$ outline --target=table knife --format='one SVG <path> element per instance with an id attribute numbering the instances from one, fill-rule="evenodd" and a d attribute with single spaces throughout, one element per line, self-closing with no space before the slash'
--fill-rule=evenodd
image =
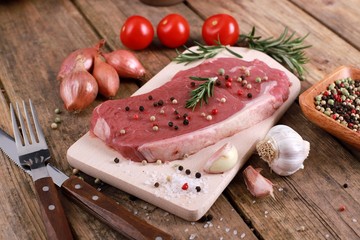
<path id="1" fill-rule="evenodd" d="M 173 237 L 167 233 L 151 225 L 145 221 L 137 217 L 125 208 L 120 205 L 114 200 L 106 196 L 84 181 L 75 176 L 68 176 L 50 164 L 47 164 L 47 169 L 55 184 L 60 187 L 63 193 L 83 207 L 89 212 L 113 228 L 113 229 L 130 238 L 138 240 L 143 239 L 151 239 L 162 240 L 173 239 Z M 18 166 L 30 175 L 30 170 L 22 167 L 19 161 L 16 146 L 13 138 L 0 128 L 0 147 L 5 154 Z"/>

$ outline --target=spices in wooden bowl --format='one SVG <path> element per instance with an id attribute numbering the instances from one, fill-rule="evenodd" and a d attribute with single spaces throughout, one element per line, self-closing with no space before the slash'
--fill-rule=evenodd
<path id="1" fill-rule="evenodd" d="M 360 69 L 344 66 L 337 69 L 332 73 L 319 82 L 315 84 L 300 95 L 299 99 L 301 108 L 304 114 L 309 120 L 336 137 L 358 150 L 360 150 Z"/>

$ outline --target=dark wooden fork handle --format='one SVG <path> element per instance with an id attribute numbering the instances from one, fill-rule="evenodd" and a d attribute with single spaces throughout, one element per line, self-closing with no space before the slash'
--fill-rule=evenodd
<path id="1" fill-rule="evenodd" d="M 55 240 L 55 239 L 64 240 L 73 239 L 70 227 L 63 208 L 58 195 L 57 189 L 54 184 L 51 177 L 45 177 L 35 181 L 35 188 L 37 192 L 39 201 L 40 208 L 47 234 L 48 239 Z"/>
<path id="2" fill-rule="evenodd" d="M 98 217 L 102 221 L 129 238 L 139 240 L 169 240 L 174 238 L 167 233 L 151 225 L 145 221 L 139 218 L 112 199 L 103 194 L 84 181 L 74 176 L 72 176 L 64 182 L 61 187 L 64 192 L 71 198 L 75 200 L 87 210 Z"/>

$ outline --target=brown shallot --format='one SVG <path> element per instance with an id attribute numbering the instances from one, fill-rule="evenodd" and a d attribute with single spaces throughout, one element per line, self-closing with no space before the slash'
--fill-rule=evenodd
<path id="1" fill-rule="evenodd" d="M 102 54 L 105 58 L 107 63 L 114 67 L 120 77 L 130 78 L 141 79 L 143 78 L 145 74 L 145 70 L 141 63 L 140 62 L 132 52 L 127 50 L 119 49 L 120 50 L 116 50 L 109 53 L 102 53 Z"/>
<path id="2" fill-rule="evenodd" d="M 253 196 L 258 197 L 265 197 L 269 195 L 270 195 L 275 199 L 273 191 L 273 183 L 269 180 L 264 177 L 260 174 L 261 169 L 255 169 L 250 165 L 243 171 L 243 175 L 247 188 Z"/>
<path id="3" fill-rule="evenodd" d="M 98 86 L 96 81 L 94 77 L 88 72 L 84 66 L 85 59 L 80 54 L 76 59 L 76 63 L 74 69 L 62 79 L 60 86 L 60 95 L 64 103 L 65 107 L 68 111 L 73 111 L 78 112 L 84 109 L 94 101 L 97 95 L 98 91 Z"/>
<path id="4" fill-rule="evenodd" d="M 94 58 L 94 62 L 93 75 L 96 80 L 98 84 L 98 92 L 105 97 L 110 98 L 108 97 L 113 97 L 117 94 L 118 88 L 119 90 L 120 80 L 118 74 L 114 68 L 110 65 L 106 63 L 102 56 L 98 54 L 99 55 Z"/>
<path id="5" fill-rule="evenodd" d="M 67 56 L 62 63 L 60 69 L 56 78 L 60 81 L 67 75 L 71 73 L 74 69 L 78 58 L 77 57 L 81 55 L 83 59 L 83 63 L 85 70 L 90 71 L 93 65 L 94 58 L 99 52 L 101 47 L 105 44 L 105 39 L 101 39 L 97 44 L 92 47 L 88 48 L 84 48 L 76 50 Z"/>

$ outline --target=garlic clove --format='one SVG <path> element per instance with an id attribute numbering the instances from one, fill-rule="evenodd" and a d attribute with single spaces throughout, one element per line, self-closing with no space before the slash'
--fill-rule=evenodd
<path id="1" fill-rule="evenodd" d="M 212 155 L 210 157 L 206 162 L 204 167 L 204 171 L 208 173 L 222 173 L 227 171 L 231 169 L 235 166 L 238 161 L 238 153 L 236 148 L 233 144 L 229 143 L 226 143 Z"/>
<path id="2" fill-rule="evenodd" d="M 266 161 L 272 170 L 279 175 L 284 176 L 288 176 L 294 173 L 300 169 L 304 168 L 303 162 L 308 156 L 310 149 L 310 143 L 302 139 L 300 135 L 290 127 L 283 125 L 277 125 L 270 129 L 270 130 L 263 140 L 259 141 L 256 146 L 257 151 L 260 157 L 265 161 Z"/>
<path id="3" fill-rule="evenodd" d="M 273 191 L 273 183 L 269 180 L 261 175 L 260 173 L 261 169 L 254 169 L 250 164 L 243 172 L 243 177 L 248 190 L 249 190 L 252 195 L 256 197 L 265 197 L 269 195 L 273 197 L 275 200 L 275 197 Z"/>

